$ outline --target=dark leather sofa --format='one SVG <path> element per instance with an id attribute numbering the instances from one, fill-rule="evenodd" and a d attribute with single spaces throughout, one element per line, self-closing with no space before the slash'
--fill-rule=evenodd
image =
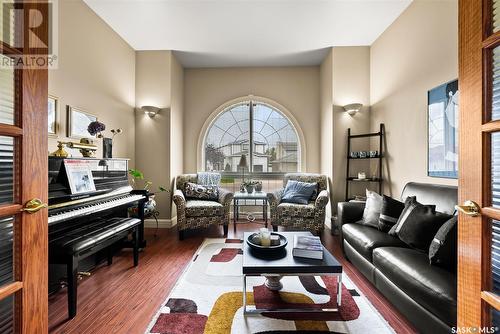
<path id="1" fill-rule="evenodd" d="M 360 224 L 363 215 L 364 203 L 354 202 L 338 203 L 338 218 L 344 254 L 351 263 L 355 265 L 364 276 L 373 283 L 380 292 L 395 305 L 421 333 L 451 333 L 451 327 L 456 326 L 457 293 L 456 272 L 429 264 L 428 254 L 416 250 L 411 248 L 398 239 L 372 227 Z M 417 183 L 407 183 L 400 198 L 404 200 L 407 196 L 416 196 L 419 203 L 426 204 L 435 204 L 437 211 L 453 214 L 457 203 L 457 187 Z"/>

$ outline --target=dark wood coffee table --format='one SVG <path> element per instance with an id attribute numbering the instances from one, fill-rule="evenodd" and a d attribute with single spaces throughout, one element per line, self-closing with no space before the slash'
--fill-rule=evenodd
<path id="1" fill-rule="evenodd" d="M 247 231 L 244 235 L 243 256 L 242 273 L 243 271 L 243 303 L 244 315 L 258 314 L 266 312 L 315 312 L 337 312 L 341 302 L 342 265 L 335 259 L 325 247 L 324 249 L 323 260 L 318 260 L 293 257 L 292 252 L 294 235 L 305 235 L 311 236 L 311 232 L 279 232 L 287 238 L 288 244 L 283 251 L 270 256 L 256 252 L 247 244 L 246 240 L 252 233 Z M 337 276 L 338 281 L 337 300 L 337 308 L 331 309 L 298 308 L 288 309 L 258 309 L 254 306 L 247 306 L 246 296 L 247 282 L 247 276 L 262 276 L 266 277 L 265 286 L 272 290 L 280 290 L 283 286 L 280 281 L 283 276 L 306 276 L 323 276 L 328 275 Z"/>

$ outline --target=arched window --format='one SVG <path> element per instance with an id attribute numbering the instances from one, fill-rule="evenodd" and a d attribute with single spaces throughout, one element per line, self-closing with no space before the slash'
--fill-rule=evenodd
<path id="1" fill-rule="evenodd" d="M 230 106 L 214 119 L 207 131 L 204 143 L 204 166 L 206 171 L 243 172 L 256 173 L 276 173 L 295 172 L 300 170 L 300 145 L 297 133 L 291 121 L 281 112 L 277 108 L 265 103 L 254 101 L 247 101 Z"/>

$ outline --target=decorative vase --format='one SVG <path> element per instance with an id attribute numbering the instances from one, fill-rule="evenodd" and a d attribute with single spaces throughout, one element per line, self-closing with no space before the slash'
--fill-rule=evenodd
<path id="1" fill-rule="evenodd" d="M 113 139 L 111 138 L 103 138 L 103 158 L 112 158 L 112 153 Z"/>
<path id="2" fill-rule="evenodd" d="M 260 192 L 262 191 L 262 182 L 259 181 L 255 186 L 255 191 Z"/>
<path id="3" fill-rule="evenodd" d="M 245 186 L 245 188 L 248 194 L 249 192 L 249 194 L 253 193 L 254 189 L 254 186 L 252 185 L 249 185 Z"/>

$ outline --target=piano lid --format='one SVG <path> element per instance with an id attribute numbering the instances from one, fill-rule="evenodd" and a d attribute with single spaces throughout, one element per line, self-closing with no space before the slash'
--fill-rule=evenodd
<path id="1" fill-rule="evenodd" d="M 106 159 L 84 158 L 71 158 L 49 157 L 48 163 L 49 165 L 49 173 L 48 177 L 49 183 L 49 205 L 100 195 L 110 192 L 120 188 L 130 186 L 128 176 L 128 159 Z M 64 165 L 64 159 L 71 160 L 78 160 L 78 162 L 88 164 L 93 176 L 96 189 L 96 191 L 88 193 L 72 195 Z"/>

